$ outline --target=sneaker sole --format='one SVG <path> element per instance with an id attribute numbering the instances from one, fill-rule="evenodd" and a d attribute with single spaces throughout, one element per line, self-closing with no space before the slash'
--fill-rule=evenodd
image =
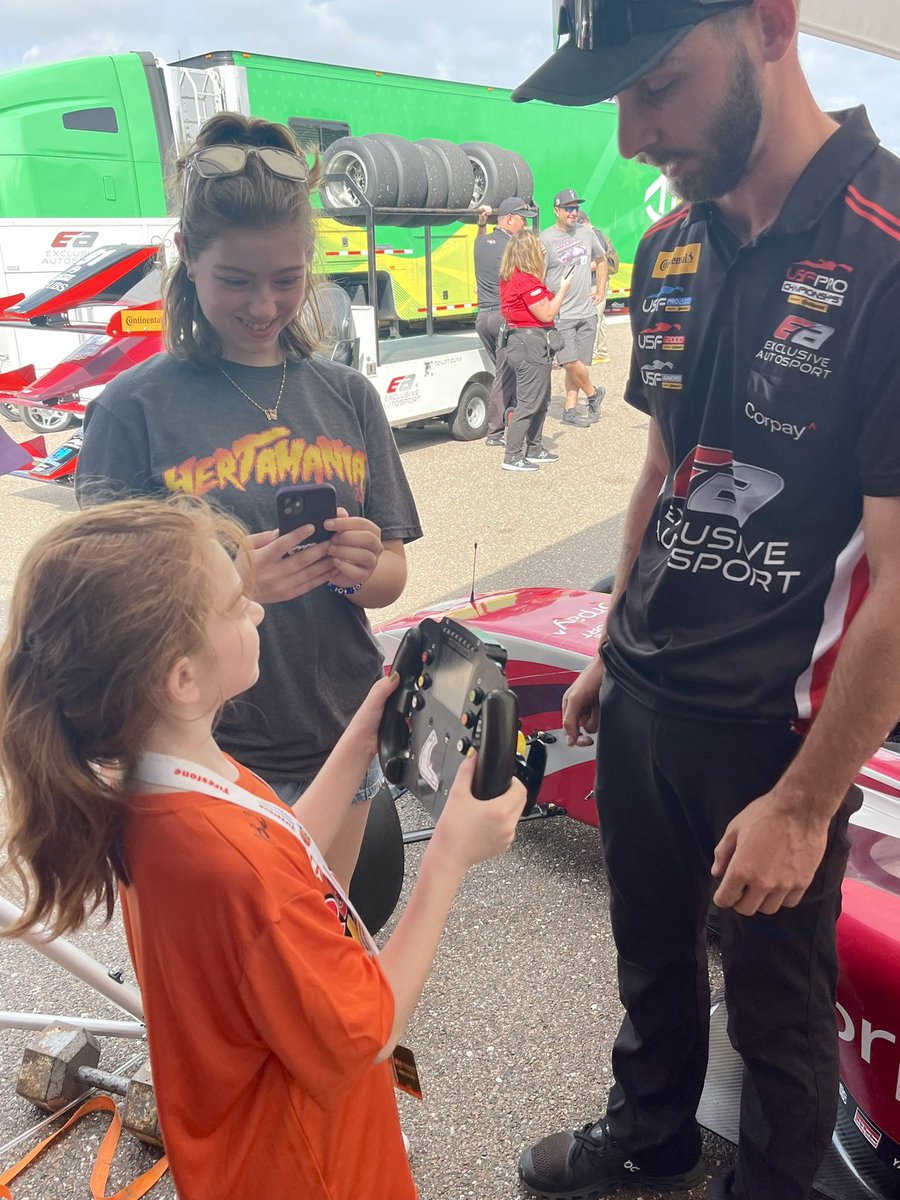
<path id="1" fill-rule="evenodd" d="M 536 466 L 553 465 L 560 460 L 557 458 L 548 460 L 546 459 L 542 459 L 526 458 L 526 462 L 530 463 Z"/>
<path id="2" fill-rule="evenodd" d="M 690 1190 L 700 1185 L 706 1177 L 705 1161 L 701 1158 L 695 1166 L 689 1171 L 677 1176 L 653 1177 L 642 1172 L 638 1172 L 602 1185 L 571 1190 L 555 1191 L 542 1190 L 527 1182 L 520 1166 L 518 1170 L 519 1178 L 529 1194 L 543 1200 L 598 1200 L 624 1188 L 645 1188 L 662 1193 Z"/>
<path id="3" fill-rule="evenodd" d="M 540 469 L 538 464 L 532 464 L 528 467 L 515 466 L 510 464 L 502 463 L 502 469 L 503 469 L 520 473 L 529 473 Z"/>

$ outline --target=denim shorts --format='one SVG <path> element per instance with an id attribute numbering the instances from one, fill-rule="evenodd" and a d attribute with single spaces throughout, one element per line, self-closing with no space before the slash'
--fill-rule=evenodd
<path id="1" fill-rule="evenodd" d="M 353 800 L 353 804 L 370 802 L 385 782 L 377 755 L 369 765 L 364 778 Z M 314 777 L 300 781 L 294 780 L 283 781 L 269 784 L 280 800 L 292 806 L 299 799 L 314 781 Z"/>

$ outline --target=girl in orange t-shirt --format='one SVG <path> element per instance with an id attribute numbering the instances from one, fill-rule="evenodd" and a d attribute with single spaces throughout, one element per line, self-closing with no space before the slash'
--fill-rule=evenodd
<path id="1" fill-rule="evenodd" d="M 506 361 L 516 372 L 516 405 L 507 430 L 503 469 L 521 472 L 531 472 L 558 461 L 558 456 L 542 446 L 542 433 L 551 395 L 551 364 L 555 348 L 553 323 L 569 287 L 569 279 L 564 277 L 555 296 L 543 283 L 545 265 L 540 238 L 527 228 L 510 237 L 501 260 L 499 288 L 502 314 L 510 329 L 506 345 Z"/>
<path id="2" fill-rule="evenodd" d="M 129 946 L 142 992 L 160 1123 L 180 1200 L 261 1196 L 269 1200 L 413 1200 L 416 1194 L 399 1130 L 390 1059 L 423 988 L 454 895 L 470 866 L 507 849 L 525 798 L 520 783 L 486 804 L 471 796 L 472 760 L 464 762 L 421 864 L 409 906 L 378 956 L 327 862 L 360 781 L 374 755 L 381 712 L 396 679 L 376 682 L 320 773 L 292 812 L 264 782 L 219 750 L 211 730 L 222 705 L 252 685 L 258 675 L 260 605 L 251 599 L 252 547 L 241 525 L 195 498 L 120 501 L 71 516 L 31 546 L 16 582 L 8 632 L 0 652 L 0 772 L 5 789 L 5 850 L 26 891 L 23 917 L 7 935 L 44 922 L 58 935 L 76 929 L 98 905 L 111 915 L 120 888 Z"/>

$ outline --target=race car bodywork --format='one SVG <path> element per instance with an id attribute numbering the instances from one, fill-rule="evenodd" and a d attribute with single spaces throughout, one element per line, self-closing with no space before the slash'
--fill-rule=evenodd
<path id="1" fill-rule="evenodd" d="M 75 349 L 39 378 L 31 364 L 0 375 L 0 402 L 84 416 L 86 395 L 92 395 L 117 375 L 163 350 L 158 246 L 122 245 L 102 248 L 83 257 L 29 297 L 20 294 L 0 299 L 0 324 L 88 334 Z M 50 456 L 33 457 L 31 465 L 12 473 L 39 480 L 70 481 L 74 474 L 81 438 L 80 428 Z"/>

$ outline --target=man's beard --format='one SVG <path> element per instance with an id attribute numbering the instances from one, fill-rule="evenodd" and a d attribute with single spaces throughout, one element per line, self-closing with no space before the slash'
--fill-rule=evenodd
<path id="1" fill-rule="evenodd" d="M 698 165 L 692 169 L 689 165 L 682 176 L 667 176 L 672 189 L 683 199 L 691 202 L 713 200 L 729 193 L 737 187 L 746 173 L 759 130 L 762 116 L 762 102 L 758 79 L 746 49 L 740 44 L 734 54 L 734 76 L 720 108 L 711 122 L 706 135 L 707 150 L 700 155 Z M 677 161 L 679 154 L 676 150 L 670 154 L 655 152 L 652 157 L 655 164 L 664 165 L 669 161 Z"/>

